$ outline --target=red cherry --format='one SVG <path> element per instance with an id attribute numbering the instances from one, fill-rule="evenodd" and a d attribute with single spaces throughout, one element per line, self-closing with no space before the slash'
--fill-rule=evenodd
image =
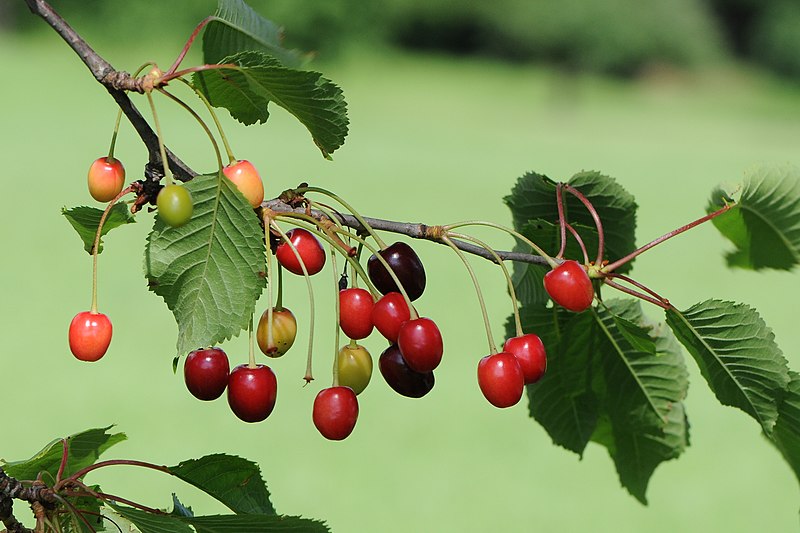
<path id="1" fill-rule="evenodd" d="M 379 359 L 379 365 L 380 371 L 386 382 L 394 391 L 403 396 L 413 398 L 421 398 L 431 391 L 435 383 L 434 372 L 419 373 L 409 368 L 402 356 L 398 347 L 393 344 L 382 353 Z"/>
<path id="2" fill-rule="evenodd" d="M 526 334 L 521 336 L 507 339 L 503 347 L 504 352 L 512 353 L 516 357 L 523 372 L 525 384 L 531 384 L 536 382 L 542 377 L 546 370 L 547 365 L 545 348 L 540 338 L 534 334 Z"/>
<path id="3" fill-rule="evenodd" d="M 360 288 L 350 288 L 339 291 L 340 315 L 340 326 L 342 330 L 349 338 L 357 340 L 367 338 L 373 330 L 373 325 L 371 315 L 373 310 L 374 304 L 372 296 L 367 290 Z"/>
<path id="4" fill-rule="evenodd" d="M 544 287 L 554 302 L 567 309 L 576 312 L 581 312 L 585 310 L 591 305 L 594 295 L 592 283 L 584 267 L 574 260 L 568 260 L 545 274 L 544 279 Z"/>
<path id="5" fill-rule="evenodd" d="M 228 384 L 228 400 L 230 408 L 237 417 L 246 422 L 258 422 L 267 418 L 275 407 L 277 392 L 277 378 L 269 366 L 258 364 L 254 369 L 245 364 L 236 367 L 231 371 Z"/>
<path id="6" fill-rule="evenodd" d="M 305 265 L 309 275 L 315 274 L 322 270 L 325 263 L 326 257 L 325 251 L 317 238 L 313 234 L 306 230 L 301 228 L 295 228 L 286 233 L 289 239 L 296 248 L 302 260 Z M 277 259 L 284 268 L 297 275 L 302 275 L 303 273 L 300 263 L 290 246 L 286 242 L 282 242 L 278 246 L 275 253 Z"/>
<path id="7" fill-rule="evenodd" d="M 391 343 L 396 343 L 401 325 L 410 319 L 410 312 L 405 300 L 401 294 L 396 292 L 390 292 L 378 300 L 374 305 L 371 314 L 371 321 L 383 336 Z"/>
<path id="8" fill-rule="evenodd" d="M 312 418 L 315 426 L 324 437 L 330 440 L 342 440 L 349 436 L 355 427 L 359 411 L 357 398 L 353 390 L 348 387 L 339 386 L 323 389 L 317 394 L 313 405 Z"/>
<path id="9" fill-rule="evenodd" d="M 204 401 L 210 401 L 219 398 L 225 390 L 228 384 L 230 368 L 227 356 L 221 348 L 213 347 L 211 348 L 194 350 L 188 354 L 184 366 L 184 377 L 187 388 L 193 396 Z"/>
<path id="10" fill-rule="evenodd" d="M 89 311 L 77 313 L 70 323 L 68 336 L 70 349 L 74 356 L 79 360 L 93 362 L 98 360 L 104 356 L 111 342 L 113 329 L 109 319 L 104 313 L 93 313 Z"/>
<path id="11" fill-rule="evenodd" d="M 440 363 L 443 351 L 443 342 L 439 329 L 431 319 L 425 318 L 419 318 L 403 323 L 398 334 L 397 343 L 403 358 L 411 369 L 421 373 L 433 371 Z"/>
<path id="12" fill-rule="evenodd" d="M 499 408 L 504 408 L 512 406 L 519 402 L 524 388 L 524 375 L 517 358 L 512 354 L 505 351 L 482 358 L 479 363 L 477 372 L 479 386 L 483 394 L 490 403 Z"/>
<path id="13" fill-rule="evenodd" d="M 102 157 L 93 162 L 88 172 L 88 186 L 90 194 L 94 199 L 100 202 L 108 202 L 115 198 L 121 191 L 124 185 L 125 175 L 125 171 L 122 164 L 119 160 L 106 157 Z"/>
<path id="14" fill-rule="evenodd" d="M 263 183 L 259 174 L 253 165 L 248 160 L 240 160 L 231 163 L 223 169 L 223 173 L 230 181 L 234 183 L 253 208 L 259 207 L 263 201 L 264 197 L 264 190 Z"/>

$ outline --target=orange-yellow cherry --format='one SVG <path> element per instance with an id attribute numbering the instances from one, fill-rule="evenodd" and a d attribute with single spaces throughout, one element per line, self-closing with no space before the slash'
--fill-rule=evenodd
<path id="1" fill-rule="evenodd" d="M 253 208 L 260 206 L 264 199 L 264 190 L 263 183 L 259 174 L 253 165 L 248 160 L 239 160 L 231 163 L 223 169 L 223 173 L 230 181 L 234 183 Z"/>
<path id="2" fill-rule="evenodd" d="M 121 191 L 124 185 L 125 177 L 125 171 L 121 162 L 117 159 L 106 157 L 101 157 L 94 161 L 90 167 L 88 174 L 88 186 L 90 194 L 94 199 L 100 202 L 108 202 L 115 198 Z"/>

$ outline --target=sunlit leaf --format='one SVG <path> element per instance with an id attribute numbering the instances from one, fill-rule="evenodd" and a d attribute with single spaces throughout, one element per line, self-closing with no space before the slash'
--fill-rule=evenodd
<path id="1" fill-rule="evenodd" d="M 85 251 L 91 255 L 96 233 L 104 210 L 83 206 L 68 209 L 62 207 L 62 213 L 76 231 L 83 242 Z M 103 252 L 103 241 L 102 237 L 112 230 L 123 225 L 135 222 L 135 218 L 124 203 L 117 203 L 111 209 L 102 229 L 100 243 L 98 247 L 98 254 Z"/>

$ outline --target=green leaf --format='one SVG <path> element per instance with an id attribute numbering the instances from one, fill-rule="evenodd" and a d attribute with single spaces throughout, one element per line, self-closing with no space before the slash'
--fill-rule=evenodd
<path id="1" fill-rule="evenodd" d="M 117 505 L 106 502 L 106 504 L 118 514 L 129 521 L 136 526 L 141 533 L 193 533 L 193 529 L 178 517 L 166 514 L 156 514 L 125 506 Z"/>
<path id="2" fill-rule="evenodd" d="M 605 258 L 611 260 L 620 258 L 635 250 L 635 237 L 637 204 L 632 196 L 612 178 L 593 171 L 575 174 L 568 183 L 585 195 L 595 208 L 602 222 L 605 236 Z M 545 221 L 557 226 L 558 217 L 555 182 L 542 174 L 528 173 L 520 178 L 510 194 L 503 199 L 511 210 L 515 229 L 522 232 L 529 222 L 539 223 Z M 597 248 L 597 237 L 594 220 L 584 205 L 574 195 L 564 192 L 565 216 L 568 222 L 575 227 L 587 247 L 591 259 L 595 259 Z M 577 254 L 573 244 L 568 258 L 583 259 L 581 254 Z M 620 273 L 624 273 L 631 269 L 631 262 L 616 270 Z M 551 249 L 558 251 L 559 240 Z M 547 249 L 547 243 L 536 242 Z M 568 236 L 568 243 L 574 239 Z"/>
<path id="3" fill-rule="evenodd" d="M 90 524 L 88 525 L 76 515 L 71 512 L 58 515 L 58 519 L 62 533 L 72 532 L 91 533 L 103 531 L 107 531 L 105 520 L 99 516 L 102 510 L 102 504 L 100 500 L 92 496 L 86 497 L 74 497 L 70 499 L 73 506 L 80 511 L 85 511 L 83 518 Z M 90 487 L 95 491 L 99 490 L 99 486 L 95 485 Z"/>
<path id="4" fill-rule="evenodd" d="M 93 464 L 98 460 L 99 456 L 112 446 L 128 438 L 122 433 L 108 433 L 112 426 L 102 428 L 92 429 L 67 437 L 68 451 L 68 460 L 64 473 L 65 477 Z M 20 480 L 35 480 L 39 472 L 44 473 L 45 482 L 54 481 L 62 459 L 63 448 L 61 439 L 57 439 L 49 444 L 38 453 L 28 460 L 4 463 L 4 468 L 7 474 Z"/>
<path id="5" fill-rule="evenodd" d="M 772 440 L 791 467 L 800 482 L 800 374 L 790 371 L 790 379 L 787 392 L 778 409 L 779 414 L 772 435 Z"/>
<path id="6" fill-rule="evenodd" d="M 100 220 L 104 211 L 96 208 L 82 206 L 68 209 L 62 207 L 62 213 L 78 234 L 84 244 L 84 248 L 87 253 L 91 254 L 94 241 Z M 98 253 L 102 253 L 103 248 L 102 237 L 112 230 L 123 225 L 135 222 L 135 218 L 130 212 L 124 203 L 117 203 L 111 209 L 102 229 L 100 243 L 98 247 Z"/>
<path id="7" fill-rule="evenodd" d="M 265 482 L 262 478 L 260 469 L 257 464 L 243 458 L 222 454 L 216 454 L 193 460 L 183 461 L 179 465 L 169 468 L 170 472 L 177 477 L 207 493 L 238 514 L 275 514 Z"/>
<path id="8" fill-rule="evenodd" d="M 239 52 L 222 60 L 237 66 L 210 70 L 194 73 L 193 84 L 205 95 L 213 106 L 227 108 L 233 117 L 246 125 L 266 122 L 269 116 L 268 103 L 273 102 L 292 114 L 309 130 L 315 143 L 326 158 L 343 144 L 348 131 L 347 106 L 340 88 L 317 72 L 290 69 L 282 65 L 278 60 L 259 52 Z"/>
<path id="9" fill-rule="evenodd" d="M 170 513 L 175 516 L 189 517 L 193 517 L 194 513 L 191 506 L 185 506 L 180 500 L 175 493 L 172 494 L 173 504 L 173 511 Z"/>
<path id="10" fill-rule="evenodd" d="M 753 169 L 746 174 L 739 202 L 727 212 L 713 219 L 714 224 L 734 245 L 737 250 L 727 253 L 728 266 L 757 270 L 768 268 L 786 270 L 792 270 L 800 261 L 800 168 L 787 166 L 766 166 Z M 706 211 L 710 213 L 723 207 L 730 198 L 720 189 L 716 189 L 712 195 Z"/>
<path id="11" fill-rule="evenodd" d="M 206 27 L 203 39 L 204 62 L 208 64 L 219 63 L 226 57 L 240 52 L 256 50 L 269 54 L 288 66 L 299 66 L 302 61 L 301 53 L 286 49 L 282 45 L 283 35 L 282 28 L 261 16 L 242 0 L 219 0 L 217 10 Z"/>
<path id="12" fill-rule="evenodd" d="M 109 504 L 112 509 L 135 525 L 143 533 L 189 533 L 193 531 L 200 533 L 323 533 L 330 531 L 324 523 L 314 520 L 290 516 L 264 515 L 253 514 L 247 515 L 220 515 L 193 517 L 181 517 L 164 514 L 155 514 L 124 506 Z"/>
<path id="13" fill-rule="evenodd" d="M 178 325 L 177 353 L 182 355 L 200 347 L 210 346 L 236 335 L 247 326 L 258 298 L 265 285 L 265 255 L 262 229 L 251 207 L 232 183 L 226 179 L 220 179 L 215 175 L 198 176 L 184 185 L 191 193 L 194 205 L 194 215 L 186 225 L 176 228 L 170 227 L 157 217 L 145 248 L 145 274 L 151 290 L 163 298 L 174 315 Z"/>
<path id="14" fill-rule="evenodd" d="M 778 404 L 789 382 L 789 373 L 786 361 L 774 340 L 774 335 L 757 312 L 746 305 L 716 300 L 708 300 L 697 304 L 682 313 L 673 309 L 666 312 L 667 322 L 679 340 L 693 356 L 711 389 L 722 404 L 739 408 L 757 420 L 767 434 L 771 434 L 778 416 Z"/>

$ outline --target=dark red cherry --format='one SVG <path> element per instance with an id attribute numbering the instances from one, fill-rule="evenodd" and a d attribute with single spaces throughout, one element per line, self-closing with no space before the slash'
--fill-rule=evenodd
<path id="1" fill-rule="evenodd" d="M 220 397 L 227 387 L 230 369 L 228 357 L 222 349 L 214 347 L 210 348 L 195 350 L 189 353 L 185 361 L 184 368 L 185 384 L 192 395 L 201 400 L 206 401 L 214 400 Z"/>
<path id="2" fill-rule="evenodd" d="M 269 366 L 259 364 L 252 368 L 245 363 L 236 367 L 231 371 L 228 384 L 228 401 L 231 409 L 236 416 L 246 422 L 258 422 L 267 418 L 271 413 L 276 403 L 277 389 L 277 378 Z"/>
<path id="3" fill-rule="evenodd" d="M 523 372 L 525 384 L 531 384 L 536 382 L 542 377 L 546 370 L 547 365 L 545 348 L 540 338 L 534 334 L 527 334 L 520 336 L 507 339 L 503 347 L 504 352 L 512 353 L 517 359 Z"/>
<path id="4" fill-rule="evenodd" d="M 407 321 L 400 327 L 397 344 L 404 359 L 410 368 L 418 372 L 428 372 L 434 370 L 441 361 L 443 350 L 443 343 L 440 331 L 434 322 L 428 318 L 420 318 Z"/>
<path id="5" fill-rule="evenodd" d="M 316 236 L 302 228 L 295 228 L 286 233 L 289 240 L 295 247 L 306 268 L 309 275 L 313 275 L 321 271 L 325 263 L 326 257 L 325 251 Z M 275 254 L 277 259 L 284 268 L 297 275 L 302 275 L 303 273 L 301 265 L 291 247 L 284 240 L 277 246 Z"/>
<path id="6" fill-rule="evenodd" d="M 403 242 L 397 242 L 379 252 L 395 273 L 408 294 L 409 299 L 413 301 L 420 297 L 424 291 L 426 284 L 426 275 L 421 261 L 413 249 L 407 244 Z M 383 294 L 399 291 L 398 287 L 381 261 L 373 254 L 368 261 L 368 274 L 375 287 Z"/>
<path id="7" fill-rule="evenodd" d="M 379 359 L 379 369 L 385 381 L 394 391 L 403 396 L 413 398 L 421 398 L 430 392 L 434 386 L 435 381 L 433 372 L 420 373 L 410 369 L 403 358 L 397 345 L 393 344 L 382 353 Z"/>
<path id="8" fill-rule="evenodd" d="M 544 287 L 554 302 L 567 309 L 576 312 L 581 312 L 587 309 L 592 303 L 594 295 L 592 283 L 584 267 L 574 260 L 568 260 L 545 274 L 544 279 Z"/>
<path id="9" fill-rule="evenodd" d="M 390 292 L 378 300 L 374 305 L 371 314 L 371 320 L 374 325 L 385 338 L 391 343 L 396 343 L 400 328 L 402 324 L 410 319 L 410 312 L 405 300 L 401 294 L 397 292 Z"/>
<path id="10" fill-rule="evenodd" d="M 357 398 L 353 390 L 348 387 L 339 386 L 324 389 L 319 392 L 314 401 L 312 415 L 314 425 L 324 437 L 330 440 L 343 440 L 351 434 L 355 426 L 359 411 Z"/>
<path id="11" fill-rule="evenodd" d="M 521 398 L 524 387 L 524 378 L 522 370 L 516 358 L 512 353 L 501 352 L 482 358 L 479 363 L 477 373 L 479 386 L 483 394 L 490 403 L 499 408 L 505 408 L 515 405 Z"/>
<path id="12" fill-rule="evenodd" d="M 340 326 L 342 330 L 349 338 L 357 340 L 367 338 L 373 330 L 373 324 L 371 315 L 374 305 L 372 296 L 367 290 L 360 288 L 349 288 L 339 291 L 340 315 Z"/>

